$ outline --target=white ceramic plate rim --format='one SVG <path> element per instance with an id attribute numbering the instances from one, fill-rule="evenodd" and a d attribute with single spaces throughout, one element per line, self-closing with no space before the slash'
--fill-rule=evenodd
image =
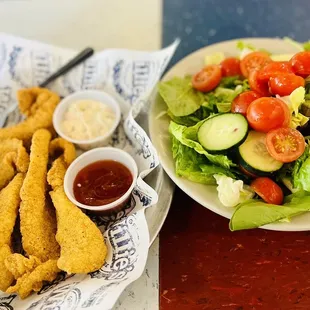
<path id="1" fill-rule="evenodd" d="M 159 109 L 161 99 L 158 94 L 152 99 L 149 122 L 150 137 L 157 151 L 163 168 L 176 185 L 197 202 L 203 206 L 222 216 L 230 219 L 234 210 L 225 207 L 221 205 L 217 198 L 215 186 L 207 186 L 191 182 L 183 178 L 178 177 L 175 172 L 170 145 L 167 148 L 167 143 L 166 139 L 170 140 L 167 129 L 169 122 L 169 117 L 162 117 L 160 121 L 157 115 L 165 109 Z M 200 49 L 187 56 L 181 60 L 168 71 L 162 79 L 167 80 L 174 76 L 183 76 L 186 74 L 192 74 L 198 70 L 203 66 L 204 56 L 216 52 L 223 52 L 228 56 L 233 56 L 237 55 L 236 45 L 237 41 L 241 40 L 252 44 L 258 48 L 264 48 L 274 53 L 279 53 L 283 54 L 290 53 L 295 53 L 299 51 L 288 43 L 278 38 L 243 38 L 217 43 Z M 290 223 L 276 223 L 263 226 L 262 228 L 271 230 L 284 231 L 299 231 L 310 230 L 310 212 L 294 217 Z M 210 195 L 201 196 L 202 191 L 209 191 Z"/>

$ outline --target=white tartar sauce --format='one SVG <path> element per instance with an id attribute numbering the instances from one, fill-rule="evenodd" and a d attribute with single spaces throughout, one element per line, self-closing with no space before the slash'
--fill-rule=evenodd
<path id="1" fill-rule="evenodd" d="M 115 113 L 111 107 L 101 102 L 87 99 L 88 100 L 79 100 L 71 104 L 67 110 L 64 114 L 63 120 L 61 126 L 64 133 L 69 137 L 73 139 L 80 140 L 88 140 L 96 138 L 104 135 L 111 129 L 115 122 L 116 118 Z"/>

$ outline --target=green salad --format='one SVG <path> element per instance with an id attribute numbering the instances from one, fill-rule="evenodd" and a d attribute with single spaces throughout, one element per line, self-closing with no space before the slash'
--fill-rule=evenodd
<path id="1" fill-rule="evenodd" d="M 310 132 L 309 118 L 310 114 L 310 42 L 300 43 L 284 38 L 299 50 L 294 54 L 274 55 L 267 51 L 240 41 L 237 46 L 240 51 L 239 57 L 225 57 L 224 52 L 205 56 L 205 66 L 193 76 L 176 77 L 158 84 L 159 93 L 167 105 L 167 113 L 171 120 L 169 129 L 176 174 L 193 182 L 216 186 L 220 202 L 226 207 L 233 208 L 234 212 L 229 225 L 232 231 L 259 227 L 271 223 L 282 221 L 289 221 L 294 216 L 310 210 L 310 150 L 308 136 Z"/>

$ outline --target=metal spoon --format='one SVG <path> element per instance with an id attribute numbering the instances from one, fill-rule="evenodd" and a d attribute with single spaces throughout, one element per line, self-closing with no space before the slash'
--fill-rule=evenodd
<path id="1" fill-rule="evenodd" d="M 46 80 L 39 84 L 39 87 L 45 87 L 59 77 L 65 74 L 78 65 L 90 57 L 94 54 L 94 50 L 93 49 L 88 47 L 83 50 L 77 55 L 54 73 L 46 79 Z M 0 128 L 3 127 L 8 116 L 11 112 L 13 112 L 16 107 L 16 105 L 15 105 L 10 108 L 0 115 Z"/>

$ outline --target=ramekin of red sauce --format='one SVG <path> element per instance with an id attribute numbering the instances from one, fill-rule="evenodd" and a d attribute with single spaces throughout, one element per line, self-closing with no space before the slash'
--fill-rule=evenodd
<path id="1" fill-rule="evenodd" d="M 66 173 L 64 181 L 64 189 L 67 196 L 74 204 L 81 208 L 89 210 L 96 213 L 105 214 L 121 210 L 126 204 L 130 198 L 133 189 L 136 183 L 138 173 L 138 169 L 135 160 L 126 152 L 117 148 L 107 147 L 102 147 L 86 152 L 77 158 L 69 167 Z"/>

